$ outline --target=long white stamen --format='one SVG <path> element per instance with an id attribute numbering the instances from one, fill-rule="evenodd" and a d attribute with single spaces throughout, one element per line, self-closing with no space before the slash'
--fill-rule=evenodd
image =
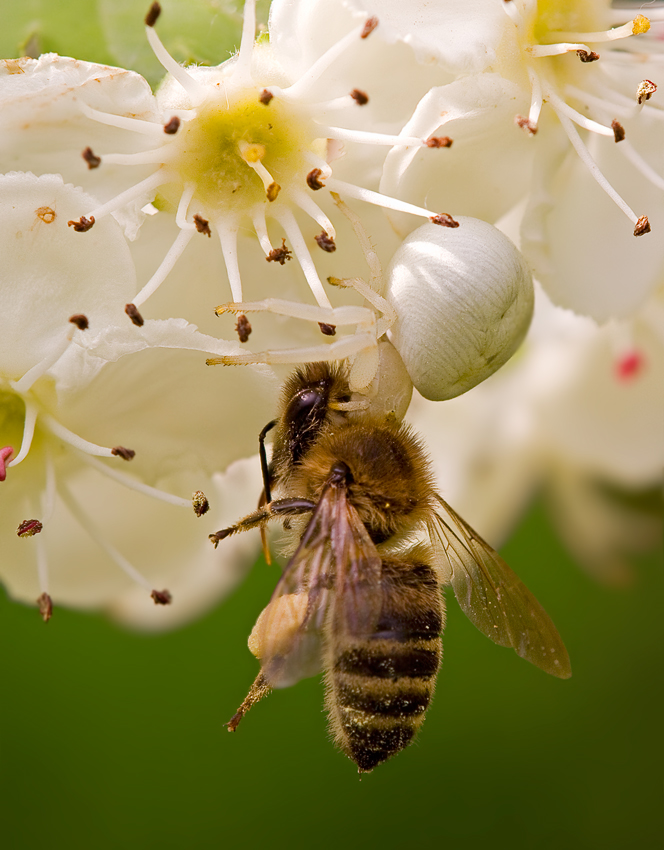
<path id="1" fill-rule="evenodd" d="M 327 187 L 341 194 L 379 206 L 397 211 L 409 213 L 427 218 L 431 218 L 435 213 L 431 211 L 370 190 L 347 183 L 331 177 L 327 182 Z"/>
<path id="2" fill-rule="evenodd" d="M 327 161 L 310 150 L 306 150 L 304 153 L 306 160 L 313 166 L 321 171 L 321 179 L 328 179 L 332 173 L 332 169 Z"/>
<path id="3" fill-rule="evenodd" d="M 620 151 L 637 169 L 644 176 L 659 189 L 664 190 L 664 178 L 652 168 L 634 148 L 628 140 L 623 140 L 618 147 Z"/>
<path id="4" fill-rule="evenodd" d="M 91 538 L 109 557 L 118 567 L 134 581 L 149 591 L 153 590 L 152 586 L 142 574 L 138 572 L 128 560 L 123 556 L 108 542 L 89 516 L 85 513 L 64 482 L 60 482 L 58 490 L 62 499 L 69 511 L 83 529 Z"/>
<path id="5" fill-rule="evenodd" d="M 639 14 L 636 18 L 621 26 L 606 31 L 592 32 L 576 32 L 554 31 L 548 34 L 545 38 L 555 39 L 557 41 L 568 41 L 581 40 L 594 43 L 607 42 L 625 38 L 645 32 L 649 29 L 649 24 L 648 19 Z"/>
<path id="6" fill-rule="evenodd" d="M 106 125 L 140 133 L 146 135 L 161 138 L 164 134 L 162 124 L 144 120 L 102 112 L 92 108 L 82 101 L 78 101 L 79 109 L 90 119 Z"/>
<path id="7" fill-rule="evenodd" d="M 65 427 L 49 414 L 42 413 L 41 420 L 43 425 L 55 436 L 74 448 L 88 454 L 106 457 L 113 457 L 111 449 L 107 447 L 100 446 L 85 440 Z"/>
<path id="8" fill-rule="evenodd" d="M 308 215 L 317 222 L 330 238 L 336 239 L 336 231 L 330 219 L 312 199 L 309 195 L 299 190 L 293 190 L 289 194 L 294 203 L 298 206 Z"/>
<path id="9" fill-rule="evenodd" d="M 241 42 L 234 69 L 234 74 L 244 78 L 247 84 L 252 83 L 251 70 L 251 66 L 256 30 L 256 19 L 255 0 L 245 0 L 244 7 L 243 30 L 242 28 Z"/>
<path id="10" fill-rule="evenodd" d="M 25 411 L 25 415 L 23 433 L 21 447 L 19 453 L 7 465 L 7 467 L 13 467 L 21 463 L 28 454 L 32 444 L 38 413 L 38 407 L 30 400 L 24 397 Z"/>
<path id="11" fill-rule="evenodd" d="M 523 19 L 518 8 L 515 3 L 510 0 L 504 0 L 502 7 L 505 12 L 512 20 L 517 26 L 523 26 Z"/>
<path id="12" fill-rule="evenodd" d="M 49 590 L 49 576 L 47 552 L 46 541 L 41 533 L 35 536 L 37 571 L 38 582 L 41 594 L 48 594 Z"/>
<path id="13" fill-rule="evenodd" d="M 367 326 L 375 323 L 375 317 L 374 312 L 365 307 L 348 305 L 330 309 L 274 298 L 269 298 L 254 302 L 229 303 L 216 308 L 217 316 L 229 312 L 234 313 L 265 312 L 292 317 L 312 322 L 344 326 L 349 325 L 358 325 Z"/>
<path id="14" fill-rule="evenodd" d="M 329 344 L 297 348 L 231 355 L 207 359 L 208 365 L 254 365 L 267 363 L 272 364 L 286 364 L 335 359 L 342 360 L 355 355 L 362 351 L 376 347 L 376 335 L 370 331 L 346 336 Z"/>
<path id="15" fill-rule="evenodd" d="M 610 184 L 604 176 L 581 139 L 572 121 L 563 112 L 557 112 L 561 124 L 581 160 L 598 184 L 631 221 L 636 225 L 639 218 Z"/>
<path id="16" fill-rule="evenodd" d="M 555 110 L 559 117 L 562 113 L 583 128 L 603 136 L 614 138 L 614 133 L 613 129 L 587 118 L 576 110 L 571 107 L 551 90 L 547 87 L 545 91 L 545 96 L 547 100 Z"/>
<path id="17" fill-rule="evenodd" d="M 86 463 L 107 477 L 134 491 L 140 493 L 178 507 L 183 507 L 191 509 L 192 505 L 191 499 L 185 499 L 150 486 L 139 481 L 127 474 L 111 467 L 86 453 L 81 456 Z"/>
<path id="18" fill-rule="evenodd" d="M 370 144 L 390 146 L 412 146 L 421 147 L 425 145 L 425 141 L 420 138 L 400 135 L 381 134 L 368 131 L 356 130 L 338 127 L 326 126 L 321 124 L 317 124 L 317 128 L 322 137 L 335 139 L 341 141 L 347 141 L 358 142 L 364 144 Z"/>
<path id="19" fill-rule="evenodd" d="M 93 217 L 97 220 L 107 214 L 111 213 L 134 200 L 138 198 L 143 194 L 148 194 L 158 187 L 174 179 L 174 175 L 165 169 L 159 169 L 151 175 L 97 208 L 86 214 L 87 219 Z"/>
<path id="20" fill-rule="evenodd" d="M 135 297 L 132 301 L 136 307 L 141 306 L 158 288 L 172 269 L 191 239 L 196 229 L 182 229 L 156 271 L 150 279 Z"/>
<path id="21" fill-rule="evenodd" d="M 531 45 L 525 48 L 526 52 L 530 54 L 535 58 L 540 58 L 550 56 L 556 56 L 575 51 L 582 50 L 589 53 L 590 49 L 587 44 L 579 43 L 557 43 L 549 45 Z"/>
<path id="22" fill-rule="evenodd" d="M 156 163 L 165 164 L 174 156 L 174 152 L 170 150 L 167 144 L 158 148 L 137 153 L 125 154 L 106 154 L 101 157 L 104 164 L 127 165 L 135 165 L 152 164 Z M 164 136 L 166 141 L 168 136 Z"/>
<path id="23" fill-rule="evenodd" d="M 69 347 L 71 345 L 76 326 L 70 323 L 68 326 L 64 339 L 54 347 L 51 352 L 38 363 L 29 369 L 18 381 L 14 382 L 10 381 L 10 385 L 17 393 L 26 393 L 42 375 L 58 361 Z"/>
<path id="24" fill-rule="evenodd" d="M 268 256 L 274 248 L 269 238 L 263 205 L 260 208 L 256 209 L 252 212 L 252 220 L 256 234 L 262 249 L 265 255 Z"/>
<path id="25" fill-rule="evenodd" d="M 146 33 L 148 41 L 156 57 L 165 70 L 171 74 L 183 87 L 191 99 L 193 106 L 197 106 L 205 100 L 206 92 L 186 70 L 174 60 L 163 45 L 154 28 L 150 26 L 146 26 Z"/>
<path id="26" fill-rule="evenodd" d="M 302 99 L 313 86 L 328 67 L 348 48 L 359 41 L 365 25 L 365 23 L 351 31 L 330 48 L 302 75 L 298 81 L 282 91 L 282 95 L 290 99 Z"/>
<path id="27" fill-rule="evenodd" d="M 535 73 L 533 69 L 529 67 L 528 74 L 531 85 L 531 104 L 529 112 L 529 120 L 531 127 L 537 127 L 543 103 L 542 87 L 539 75 Z"/>
<path id="28" fill-rule="evenodd" d="M 215 226 L 219 237 L 230 286 L 234 301 L 242 301 L 242 284 L 239 267 L 237 251 L 237 230 L 226 226 L 220 222 L 215 222 Z"/>
<path id="29" fill-rule="evenodd" d="M 40 520 L 43 526 L 47 524 L 52 516 L 55 508 L 56 482 L 55 469 L 51 453 L 47 451 L 45 459 L 45 468 L 46 476 L 45 487 L 41 497 L 41 513 Z"/>
<path id="30" fill-rule="evenodd" d="M 187 221 L 186 217 L 190 203 L 196 190 L 196 185 L 192 183 L 185 184 L 178 206 L 176 214 L 176 223 L 179 228 L 183 230 L 195 230 L 196 228 L 192 222 Z"/>
<path id="31" fill-rule="evenodd" d="M 328 101 L 317 102 L 315 105 L 316 111 L 323 112 L 336 111 L 347 108 L 357 104 L 357 101 L 350 95 L 344 95 Z"/>
<path id="32" fill-rule="evenodd" d="M 320 307 L 333 308 L 325 291 L 298 225 L 290 209 L 285 206 L 274 210 L 274 215 L 283 227 L 291 243 L 294 253 L 297 258 L 311 290 Z"/>
<path id="33" fill-rule="evenodd" d="M 633 117 L 636 113 L 637 106 L 627 98 L 624 99 L 628 102 L 622 106 L 610 100 L 595 96 L 573 85 L 565 85 L 565 93 L 575 98 L 585 105 L 600 110 L 605 115 L 612 114 L 623 119 Z M 614 94 L 607 91 L 607 95 Z"/>
<path id="34" fill-rule="evenodd" d="M 370 288 L 382 302 L 382 294 L 384 282 L 380 260 L 370 241 L 367 233 L 358 215 L 349 207 L 344 202 L 336 192 L 330 192 L 337 207 L 351 224 L 370 271 Z M 378 306 L 372 299 L 365 296 L 374 306 Z M 381 312 L 386 312 L 380 305 Z"/>

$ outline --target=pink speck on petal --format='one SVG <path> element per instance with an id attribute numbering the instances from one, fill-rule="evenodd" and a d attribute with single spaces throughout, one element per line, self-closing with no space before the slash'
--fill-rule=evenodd
<path id="1" fill-rule="evenodd" d="M 643 355 L 638 351 L 632 351 L 622 356 L 616 361 L 615 370 L 617 378 L 621 381 L 629 381 L 635 379 L 643 369 L 645 362 Z"/>
<path id="2" fill-rule="evenodd" d="M 9 460 L 13 453 L 13 449 L 11 446 L 7 446 L 0 449 L 0 481 L 4 481 L 6 478 L 6 462 Z"/>

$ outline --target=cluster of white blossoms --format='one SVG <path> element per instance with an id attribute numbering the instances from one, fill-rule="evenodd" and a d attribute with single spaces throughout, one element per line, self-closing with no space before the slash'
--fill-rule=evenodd
<path id="1" fill-rule="evenodd" d="M 632 14 L 603 0 L 475 0 L 463 4 L 366 0 L 272 0 L 268 33 L 256 38 L 255 0 L 246 0 L 240 50 L 218 67 L 180 66 L 159 38 L 160 5 L 146 9 L 145 34 L 167 75 L 155 95 L 138 73 L 49 54 L 0 62 L 0 296 L 0 579 L 14 598 L 35 603 L 47 619 L 53 603 L 110 610 L 126 622 L 157 628 L 192 617 L 226 593 L 257 554 L 260 542 L 244 534 L 213 550 L 206 533 L 252 510 L 261 487 L 256 435 L 273 414 L 284 363 L 350 357 L 353 388 L 369 393 L 378 368 L 378 339 L 388 334 L 419 392 L 409 416 L 429 441 L 444 496 L 494 543 L 500 543 L 537 487 L 546 486 L 580 558 L 606 579 L 624 574 L 621 550 L 652 531 L 642 514 L 620 510 L 611 495 L 655 487 L 662 468 L 664 335 L 664 109 L 658 105 L 657 85 L 664 58 L 660 10 Z M 533 325 L 515 359 L 488 380 L 525 338 L 533 311 L 532 272 L 539 281 Z M 496 223 L 521 246 L 525 260 L 495 227 Z"/>

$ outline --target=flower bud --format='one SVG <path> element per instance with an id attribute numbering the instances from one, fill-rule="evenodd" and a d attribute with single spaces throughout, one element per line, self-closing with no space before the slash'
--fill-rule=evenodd
<path id="1" fill-rule="evenodd" d="M 389 335 L 418 391 L 429 400 L 446 400 L 462 394 L 490 376 L 512 356 L 526 335 L 533 314 L 534 294 L 531 273 L 522 255 L 510 240 L 492 225 L 477 219 L 458 216 L 459 228 L 449 228 L 428 224 L 416 229 L 395 252 L 387 272 L 387 299 L 396 309 L 398 318 Z"/>

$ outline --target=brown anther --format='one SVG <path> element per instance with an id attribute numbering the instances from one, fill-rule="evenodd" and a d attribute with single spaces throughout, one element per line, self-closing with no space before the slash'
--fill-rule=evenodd
<path id="1" fill-rule="evenodd" d="M 68 221 L 68 226 L 72 226 L 76 232 L 86 232 L 90 230 L 94 224 L 96 219 L 92 215 L 89 219 L 84 216 L 80 216 L 82 217 L 77 221 L 72 220 Z"/>
<path id="2" fill-rule="evenodd" d="M 202 491 L 197 491 L 193 494 L 192 503 L 195 515 L 198 517 L 205 515 L 210 509 L 210 505 L 208 499 Z"/>
<path id="3" fill-rule="evenodd" d="M 86 147 L 82 153 L 82 157 L 87 164 L 90 170 L 98 168 L 101 165 L 102 161 L 101 157 L 95 155 L 91 147 Z"/>
<path id="4" fill-rule="evenodd" d="M 240 313 L 237 318 L 237 322 L 235 326 L 235 330 L 241 343 L 245 343 L 247 342 L 252 331 L 251 325 L 246 315 L 242 313 Z"/>
<path id="5" fill-rule="evenodd" d="M 193 220 L 197 231 L 210 237 L 211 237 L 211 231 L 209 227 L 209 221 L 204 219 L 203 217 L 198 214 L 193 215 Z"/>
<path id="6" fill-rule="evenodd" d="M 455 228 L 459 226 L 459 222 L 453 219 L 452 215 L 446 214 L 439 214 L 431 217 L 430 221 L 435 224 L 452 228 Z"/>
<path id="7" fill-rule="evenodd" d="M 319 235 L 315 236 L 315 240 L 320 248 L 326 252 L 332 253 L 336 251 L 336 245 L 333 238 L 328 235 L 324 230 Z"/>
<path id="8" fill-rule="evenodd" d="M 119 457 L 126 461 L 130 461 L 135 457 L 136 451 L 120 446 L 117 446 L 111 449 L 111 455 Z"/>
<path id="9" fill-rule="evenodd" d="M 78 329 L 82 330 L 86 330 L 89 326 L 89 322 L 87 317 L 83 314 L 76 314 L 69 317 L 69 322 L 75 325 Z"/>
<path id="10" fill-rule="evenodd" d="M 53 611 L 53 605 L 52 600 L 49 594 L 44 592 L 40 595 L 36 601 L 41 617 L 45 623 L 51 619 Z"/>
<path id="11" fill-rule="evenodd" d="M 614 139 L 616 143 L 625 140 L 625 131 L 623 127 L 618 120 L 614 119 L 611 124 L 611 127 L 614 133 Z"/>
<path id="12" fill-rule="evenodd" d="M 517 126 L 526 131 L 530 136 L 534 136 L 537 132 L 538 127 L 534 122 L 530 121 L 527 117 L 520 115 L 515 115 L 515 122 Z"/>
<path id="13" fill-rule="evenodd" d="M 43 528 L 43 524 L 39 520 L 33 519 L 29 519 L 21 522 L 17 529 L 17 535 L 21 538 L 26 538 L 31 537 L 41 532 Z"/>
<path id="14" fill-rule="evenodd" d="M 378 25 L 379 22 L 377 17 L 373 16 L 368 18 L 365 24 L 360 36 L 362 39 L 366 39 L 375 29 Z"/>
<path id="15" fill-rule="evenodd" d="M 281 190 L 281 186 L 276 182 L 272 182 L 266 189 L 266 196 L 269 202 L 275 201 L 279 194 Z"/>
<path id="16" fill-rule="evenodd" d="M 319 190 L 323 188 L 325 184 L 321 182 L 320 178 L 322 174 L 322 170 L 318 168 L 314 168 L 307 174 L 306 181 L 310 189 L 314 190 Z"/>
<path id="17" fill-rule="evenodd" d="M 52 223 L 56 217 L 56 212 L 52 208 L 44 206 L 46 207 L 41 207 L 36 210 L 35 209 L 35 213 L 40 220 L 45 223 L 48 224 Z"/>
<path id="18" fill-rule="evenodd" d="M 453 139 L 447 136 L 439 137 L 432 136 L 425 141 L 425 145 L 430 148 L 450 148 L 453 143 Z"/>
<path id="19" fill-rule="evenodd" d="M 259 96 L 259 102 L 262 104 L 267 106 L 273 98 L 274 96 L 268 89 L 264 89 Z"/>
<path id="20" fill-rule="evenodd" d="M 360 106 L 366 105 L 369 101 L 368 95 L 364 92 L 358 89 L 353 89 L 350 93 L 351 98 Z"/>
<path id="21" fill-rule="evenodd" d="M 657 86 L 652 81 L 645 79 L 639 83 L 636 93 L 637 101 L 639 105 L 650 99 L 653 94 L 657 91 Z"/>
<path id="22" fill-rule="evenodd" d="M 151 593 L 151 597 L 157 605 L 167 605 L 171 604 L 172 600 L 172 596 L 170 592 L 166 589 L 161 591 L 153 590 Z"/>
<path id="23" fill-rule="evenodd" d="M 172 135 L 176 134 L 180 126 L 180 120 L 178 116 L 174 116 L 164 125 L 163 130 L 165 134 Z"/>
<path id="24" fill-rule="evenodd" d="M 282 238 L 282 246 L 279 248 L 272 249 L 266 257 L 266 261 L 271 262 L 277 262 L 282 266 L 285 264 L 286 260 L 290 260 L 292 252 L 286 246 L 286 242 L 285 238 Z"/>
<path id="25" fill-rule="evenodd" d="M 639 218 L 634 229 L 634 236 L 640 236 L 647 233 L 651 232 L 651 228 L 649 222 L 648 217 L 644 215 Z"/>
<path id="26" fill-rule="evenodd" d="M 576 52 L 581 62 L 586 63 L 593 62 L 599 60 L 600 56 L 599 54 L 593 51 L 587 51 L 579 48 Z"/>
<path id="27" fill-rule="evenodd" d="M 134 325 L 141 328 L 144 324 L 144 320 L 141 314 L 136 306 L 132 303 L 125 304 L 125 312 L 128 316 Z"/>
<path id="28" fill-rule="evenodd" d="M 333 336 L 336 335 L 336 326 L 326 323 L 318 323 L 322 334 L 329 336 Z"/>
<path id="29" fill-rule="evenodd" d="M 145 18 L 145 25 L 153 28 L 160 15 L 162 10 L 160 4 L 157 2 L 153 2 Z"/>

